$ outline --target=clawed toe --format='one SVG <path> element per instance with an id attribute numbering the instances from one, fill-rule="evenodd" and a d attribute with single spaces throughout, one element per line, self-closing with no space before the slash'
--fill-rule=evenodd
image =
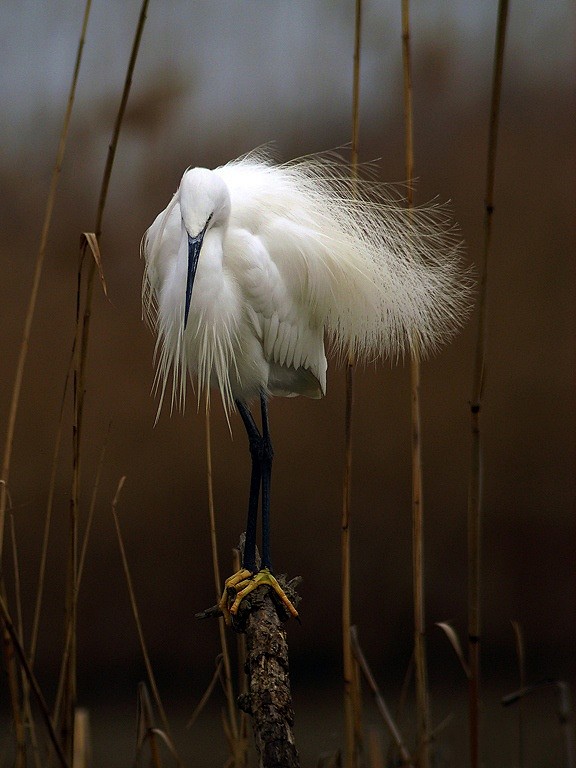
<path id="1" fill-rule="evenodd" d="M 232 618 L 236 616 L 243 599 L 256 589 L 262 586 L 268 586 L 273 589 L 280 600 L 288 615 L 298 619 L 298 612 L 284 590 L 269 569 L 265 568 L 255 573 L 243 568 L 234 574 L 226 580 L 223 593 L 217 605 L 196 615 L 197 618 L 207 618 L 223 616 L 227 624 L 231 624 Z"/>

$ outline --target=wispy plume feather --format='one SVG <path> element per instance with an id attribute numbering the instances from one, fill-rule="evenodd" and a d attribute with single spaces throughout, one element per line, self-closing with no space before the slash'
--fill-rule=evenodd
<path id="1" fill-rule="evenodd" d="M 220 196 L 228 196 L 226 220 L 221 225 L 219 242 L 210 246 L 221 255 L 219 263 L 204 264 L 201 252 L 198 271 L 212 269 L 227 286 L 227 301 L 209 303 L 208 298 L 193 292 L 189 326 L 184 330 L 183 313 L 187 258 L 181 187 L 144 236 L 141 249 L 146 262 L 143 284 L 143 313 L 158 337 L 155 387 L 162 401 L 172 369 L 171 406 L 185 406 L 187 371 L 197 386 L 198 399 L 212 387 L 219 388 L 227 415 L 237 398 L 248 399 L 264 389 L 273 394 L 309 394 L 317 397 L 325 392 L 325 360 L 320 337 L 324 331 L 335 353 L 345 356 L 352 352 L 358 361 L 386 357 L 395 359 L 407 353 L 421 357 L 434 352 L 456 332 L 469 313 L 472 281 L 461 265 L 462 245 L 445 206 L 435 204 L 406 210 L 397 187 L 368 178 L 351 180 L 348 168 L 333 155 L 309 156 L 282 165 L 274 164 L 266 150 L 259 149 L 214 170 L 212 176 L 204 174 L 198 197 L 220 200 L 210 186 L 212 178 Z M 197 216 L 205 202 L 199 198 Z"/>

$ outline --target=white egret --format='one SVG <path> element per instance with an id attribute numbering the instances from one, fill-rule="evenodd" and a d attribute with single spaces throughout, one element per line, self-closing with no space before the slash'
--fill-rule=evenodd
<path id="1" fill-rule="evenodd" d="M 352 180 L 344 165 L 335 159 L 317 155 L 280 165 L 274 164 L 263 150 L 258 150 L 213 170 L 193 168 L 186 171 L 173 198 L 148 229 L 141 243 L 145 264 L 143 287 L 143 312 L 157 335 L 156 351 L 158 362 L 155 384 L 161 393 L 160 409 L 172 369 L 171 404 L 185 405 L 187 373 L 196 384 L 198 403 L 204 392 L 208 408 L 210 387 L 219 389 L 227 417 L 236 406 L 248 434 L 252 466 L 243 569 L 226 583 L 239 594 L 230 612 L 235 613 L 242 596 L 263 581 L 281 592 L 271 574 L 270 539 L 270 481 L 273 453 L 269 430 L 267 401 L 270 396 L 322 397 L 326 391 L 326 340 L 341 354 L 353 353 L 356 358 L 397 357 L 405 351 L 419 355 L 430 352 L 457 329 L 468 311 L 469 281 L 460 269 L 459 247 L 443 208 L 435 207 L 408 211 L 390 196 L 389 187 L 370 181 Z M 262 569 L 256 567 L 256 532 L 260 490 L 262 497 Z M 260 401 L 262 432 L 258 429 L 248 406 L 254 398 Z M 225 610 L 225 596 L 219 606 Z"/>

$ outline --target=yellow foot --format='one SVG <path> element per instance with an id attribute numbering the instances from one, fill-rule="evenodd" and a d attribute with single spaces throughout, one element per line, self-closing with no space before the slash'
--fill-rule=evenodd
<path id="1" fill-rule="evenodd" d="M 275 577 L 271 573 L 267 567 L 254 574 L 246 569 L 241 569 L 226 580 L 223 594 L 219 602 L 218 606 L 227 623 L 230 623 L 231 617 L 236 615 L 241 602 L 250 592 L 263 585 L 269 586 L 276 592 L 287 611 L 293 618 L 298 618 L 298 612 Z"/>

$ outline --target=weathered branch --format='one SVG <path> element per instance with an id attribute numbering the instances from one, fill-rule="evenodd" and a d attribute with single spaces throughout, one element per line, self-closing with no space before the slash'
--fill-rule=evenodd
<path id="1" fill-rule="evenodd" d="M 290 688 L 288 646 L 283 622 L 288 618 L 281 603 L 277 600 L 274 592 L 269 587 L 259 587 L 243 600 L 232 623 L 235 630 L 245 634 L 247 650 L 246 671 L 248 678 L 248 692 L 240 696 L 238 702 L 240 708 L 251 716 L 255 741 L 259 756 L 259 768 L 299 768 L 300 762 L 293 732 L 294 714 Z M 286 586 L 280 576 L 279 581 L 293 600 L 292 587 L 296 580 Z"/>
<path id="2" fill-rule="evenodd" d="M 237 632 L 246 636 L 246 655 L 245 670 L 248 680 L 248 691 L 238 696 L 238 707 L 251 717 L 256 747 L 259 755 L 259 768 L 299 768 L 300 763 L 293 732 L 294 716 L 290 687 L 288 652 L 286 632 L 283 626 L 290 616 L 285 604 L 269 585 L 261 585 L 250 592 L 242 599 L 235 614 L 229 612 L 236 598 L 236 589 L 227 585 L 225 592 L 227 610 L 221 602 L 205 611 L 196 614 L 197 618 L 214 618 L 222 615 L 223 607 L 226 614 L 226 621 Z M 286 575 L 277 575 L 276 580 L 294 607 L 300 601 L 295 589 L 301 580 L 299 576 L 287 582 Z M 242 560 L 246 534 L 241 534 L 238 551 Z M 260 568 L 260 556 L 256 550 L 256 566 Z"/>

